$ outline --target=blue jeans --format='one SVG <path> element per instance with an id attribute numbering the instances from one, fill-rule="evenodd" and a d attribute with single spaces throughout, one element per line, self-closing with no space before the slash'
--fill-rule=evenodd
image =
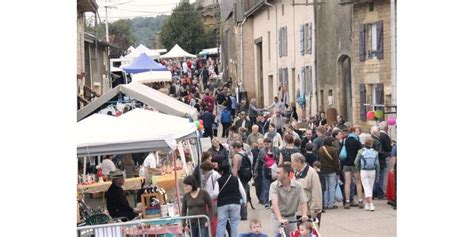
<path id="1" fill-rule="evenodd" d="M 227 220 L 230 219 L 231 227 L 231 236 L 229 237 L 238 237 L 238 227 L 240 220 L 240 208 L 241 208 L 240 204 L 229 204 L 223 206 L 217 207 L 217 219 L 218 217 L 217 232 L 216 237 L 224 237 L 224 232 L 225 234 L 226 228 Z"/>
<path id="2" fill-rule="evenodd" d="M 268 204 L 269 202 L 269 190 L 271 182 L 272 181 L 266 178 L 266 173 L 265 169 L 263 169 L 262 182 L 261 199 L 262 199 L 264 204 Z"/>
<path id="3" fill-rule="evenodd" d="M 324 193 L 324 199 L 323 197 L 324 203 L 324 207 L 332 206 L 336 205 L 335 194 L 337 179 L 336 173 L 335 172 L 333 173 L 325 174 L 326 189 Z"/>
<path id="4" fill-rule="evenodd" d="M 206 225 L 202 222 L 198 224 L 191 224 L 191 237 L 207 237 L 209 236 L 208 232 L 208 228 L 204 226 Z"/>

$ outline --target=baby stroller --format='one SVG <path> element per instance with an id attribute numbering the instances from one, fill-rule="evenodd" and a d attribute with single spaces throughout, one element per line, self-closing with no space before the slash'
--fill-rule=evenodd
<path id="1" fill-rule="evenodd" d="M 279 234 L 275 237 L 307 237 L 305 236 L 300 236 L 299 226 L 303 223 L 301 219 L 298 219 L 294 221 L 290 221 L 287 223 L 297 223 L 297 227 L 296 230 L 291 231 L 289 236 L 286 235 L 284 227 L 284 224 L 281 224 L 279 228 Z M 318 227 L 318 219 L 316 218 L 311 218 L 306 221 L 309 222 L 310 222 L 312 227 L 311 230 L 311 237 L 321 237 L 321 233 L 320 235 L 317 225 Z"/>

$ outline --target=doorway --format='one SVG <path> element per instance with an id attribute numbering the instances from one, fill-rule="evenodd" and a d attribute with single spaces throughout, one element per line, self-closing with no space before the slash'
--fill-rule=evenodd
<path id="1" fill-rule="evenodd" d="M 338 64 L 338 78 L 342 86 L 342 94 L 340 98 L 343 105 L 339 105 L 340 110 L 339 110 L 341 114 L 346 121 L 353 121 L 353 117 L 352 112 L 353 112 L 352 103 L 352 87 L 351 64 L 351 59 L 346 54 L 340 57 Z"/>

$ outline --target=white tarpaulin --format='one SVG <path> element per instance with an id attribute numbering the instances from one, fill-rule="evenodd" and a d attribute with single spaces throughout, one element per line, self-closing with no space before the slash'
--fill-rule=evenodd
<path id="1" fill-rule="evenodd" d="M 167 82 L 172 80 L 172 75 L 170 71 L 150 71 L 146 72 L 133 74 L 131 74 L 132 80 L 134 82 L 146 83 L 155 82 Z"/>
<path id="2" fill-rule="evenodd" d="M 159 57 L 162 58 L 194 58 L 197 56 L 192 54 L 191 54 L 182 49 L 177 43 L 169 52 Z"/>
<path id="3" fill-rule="evenodd" d="M 159 58 L 160 54 L 158 51 L 148 49 L 147 47 L 141 44 L 136 48 L 130 51 L 130 53 L 125 56 L 126 59 L 133 59 L 139 56 L 143 53 L 144 53 L 149 57 L 153 59 L 155 59 Z"/>
<path id="4" fill-rule="evenodd" d="M 186 118 L 190 118 L 193 120 L 198 120 L 198 113 L 195 108 L 180 101 L 163 93 L 140 83 L 136 83 L 132 82 L 133 83 L 122 85 L 124 84 L 119 85 L 108 91 L 104 94 L 78 111 L 77 114 L 77 120 L 80 121 L 91 114 L 109 101 L 114 97 L 120 93 L 135 99 L 146 104 L 163 113 Z"/>
<path id="5" fill-rule="evenodd" d="M 110 154 L 118 154 L 142 152 L 146 152 L 158 150 L 173 150 L 177 148 L 177 142 L 183 139 L 196 137 L 196 125 L 187 119 L 142 109 L 134 109 L 118 117 L 101 114 L 94 114 L 87 118 L 77 123 L 77 156 L 90 156 Z"/>

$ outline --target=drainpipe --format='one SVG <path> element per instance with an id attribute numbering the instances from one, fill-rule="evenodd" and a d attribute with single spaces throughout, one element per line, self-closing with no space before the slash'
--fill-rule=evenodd
<path id="1" fill-rule="evenodd" d="M 392 105 L 396 105 L 397 95 L 396 87 L 397 83 L 397 70 L 396 55 L 397 53 L 396 42 L 396 0 L 391 0 L 391 5 L 390 3 L 391 9 L 391 67 L 392 89 L 391 93 L 392 97 L 392 102 L 391 100 Z"/>
<path id="2" fill-rule="evenodd" d="M 268 1 L 266 0 L 264 2 L 264 4 L 270 7 L 274 7 L 275 9 L 275 62 L 276 60 L 275 67 L 276 71 L 275 72 L 275 76 L 276 74 L 275 80 L 278 80 L 278 45 L 278 41 L 277 39 L 278 35 L 277 15 L 278 17 L 277 9 L 275 5 L 268 3 Z M 273 86 L 272 84 L 271 86 Z"/>
<path id="3" fill-rule="evenodd" d="M 244 92 L 245 90 L 243 80 L 243 70 L 244 66 L 243 59 L 243 26 L 247 18 L 246 16 L 243 21 L 239 24 L 240 26 L 240 61 L 241 65 L 240 74 L 240 83 L 243 90 Z"/>

